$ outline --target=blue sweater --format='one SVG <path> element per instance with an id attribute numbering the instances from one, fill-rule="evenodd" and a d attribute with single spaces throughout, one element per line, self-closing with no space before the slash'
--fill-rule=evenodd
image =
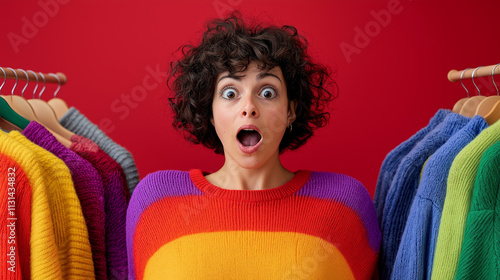
<path id="1" fill-rule="evenodd" d="M 415 194 L 424 162 L 456 132 L 466 125 L 470 118 L 465 117 L 455 113 L 449 113 L 440 124 L 425 136 L 410 152 L 400 163 L 387 194 L 384 207 L 381 227 L 382 233 L 382 243 L 381 252 L 379 257 L 382 279 L 389 279 L 402 235 L 405 227 L 411 204 Z"/>
<path id="2" fill-rule="evenodd" d="M 403 233 L 392 272 L 391 279 L 430 279 L 431 277 L 435 248 L 446 191 L 448 173 L 456 155 L 485 128 L 488 126 L 485 120 L 479 116 L 475 116 L 468 124 L 455 134 L 432 155 L 428 160 L 423 169 L 421 178 L 416 195 L 411 206 L 405 229 Z"/>
<path id="3" fill-rule="evenodd" d="M 423 128 L 407 140 L 402 143 L 388 153 L 381 166 L 375 190 L 374 201 L 379 222 L 381 224 L 382 218 L 383 210 L 387 193 L 397 169 L 397 168 L 404 156 L 406 156 L 417 143 L 421 140 L 445 118 L 451 111 L 443 109 L 440 109 L 431 119 L 426 127 Z"/>

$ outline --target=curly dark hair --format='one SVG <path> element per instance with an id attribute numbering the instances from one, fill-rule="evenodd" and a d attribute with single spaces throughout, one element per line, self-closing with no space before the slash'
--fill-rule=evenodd
<path id="1" fill-rule="evenodd" d="M 304 144 L 313 134 L 313 130 L 325 126 L 328 122 L 330 114 L 325 111 L 327 103 L 334 99 L 333 91 L 338 89 L 326 66 L 312 62 L 311 58 L 307 53 L 307 40 L 292 26 L 263 26 L 259 24 L 250 27 L 243 21 L 239 12 L 234 12 L 224 19 L 214 19 L 208 22 L 207 27 L 198 46 L 186 45 L 180 47 L 183 57 L 179 60 L 170 63 L 170 74 L 167 82 L 168 86 L 174 93 L 174 97 L 169 98 L 169 103 L 174 113 L 173 125 L 175 129 L 185 131 L 185 138 L 193 143 L 202 144 L 220 154 L 224 153 L 222 144 L 210 120 L 212 116 L 212 103 L 218 75 L 227 71 L 232 74 L 245 70 L 251 62 L 258 62 L 260 69 L 271 69 L 278 66 L 282 71 L 286 83 L 288 100 L 297 102 L 296 119 L 293 123 L 292 133 L 287 129 L 279 147 L 280 154 L 286 149 L 294 150 Z"/>

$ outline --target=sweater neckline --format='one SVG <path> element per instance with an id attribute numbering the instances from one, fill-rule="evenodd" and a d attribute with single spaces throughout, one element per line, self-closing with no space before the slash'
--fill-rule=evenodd
<path id="1" fill-rule="evenodd" d="M 309 179 L 311 173 L 310 171 L 302 170 L 297 171 L 292 179 L 286 183 L 278 187 L 270 189 L 260 190 L 231 190 L 222 188 L 212 184 L 203 176 L 208 173 L 204 172 L 199 169 L 194 169 L 189 171 L 190 177 L 195 186 L 203 192 L 213 196 L 228 200 L 252 202 L 274 200 L 280 199 L 290 195 L 296 192 L 305 185 L 305 184 Z"/>

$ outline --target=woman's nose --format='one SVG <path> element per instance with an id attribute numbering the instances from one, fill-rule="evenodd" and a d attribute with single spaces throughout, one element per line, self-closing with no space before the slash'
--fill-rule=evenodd
<path id="1" fill-rule="evenodd" d="M 245 103 L 242 110 L 242 116 L 247 117 L 257 117 L 258 115 L 258 110 L 252 97 L 249 97 L 244 100 Z"/>

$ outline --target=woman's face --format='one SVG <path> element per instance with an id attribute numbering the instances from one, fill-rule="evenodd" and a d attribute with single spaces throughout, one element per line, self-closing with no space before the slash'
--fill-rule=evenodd
<path id="1" fill-rule="evenodd" d="M 278 159 L 279 153 L 279 145 L 289 124 L 295 120 L 295 102 L 288 104 L 286 84 L 281 69 L 277 67 L 266 70 L 260 70 L 255 62 L 252 62 L 244 72 L 239 72 L 233 75 L 228 72 L 221 73 L 217 79 L 212 107 L 213 117 L 211 121 L 215 128 L 217 134 L 223 145 L 226 158 L 235 161 L 239 166 L 249 169 L 259 168 L 273 159 Z"/>

